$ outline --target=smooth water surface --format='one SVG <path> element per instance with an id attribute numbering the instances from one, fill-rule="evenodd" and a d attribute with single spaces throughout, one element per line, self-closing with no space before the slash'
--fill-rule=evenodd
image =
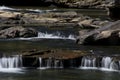
<path id="1" fill-rule="evenodd" d="M 119 77 L 120 73 L 118 72 L 107 72 L 95 70 L 86 70 L 70 69 L 50 69 L 48 70 L 27 70 L 22 73 L 0 73 L 1 76 L 0 76 L 0 80 L 119 80 Z"/>

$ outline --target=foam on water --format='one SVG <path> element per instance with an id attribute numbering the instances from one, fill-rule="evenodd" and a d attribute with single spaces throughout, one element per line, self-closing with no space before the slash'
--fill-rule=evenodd
<path id="1" fill-rule="evenodd" d="M 7 41 L 12 40 L 27 40 L 25 41 L 30 40 L 36 40 L 39 39 L 37 40 L 44 39 L 61 39 L 68 40 L 66 39 L 71 40 L 76 40 L 75 36 L 71 34 L 67 36 L 61 35 L 60 33 L 56 34 L 52 33 L 45 33 L 39 32 L 37 37 L 33 37 L 25 38 L 14 38 L 4 39 L 0 39 L 1 40 L 7 40 L 5 41 L 9 40 Z"/>
<path id="2" fill-rule="evenodd" d="M 75 36 L 70 34 L 68 37 L 61 35 L 60 33 L 56 34 L 51 33 L 51 34 L 46 32 L 46 33 L 39 32 L 38 34 L 38 38 L 53 39 L 68 39 L 75 40 Z"/>
<path id="3" fill-rule="evenodd" d="M 26 10 L 35 12 L 39 13 L 43 13 L 55 11 L 58 9 L 45 10 L 35 9 L 26 9 Z"/>
<path id="4" fill-rule="evenodd" d="M 22 68 L 0 68 L 0 72 L 7 73 L 24 73 Z"/>
<path id="5" fill-rule="evenodd" d="M 23 73 L 22 70 L 22 57 L 17 55 L 16 56 L 8 57 L 3 56 L 3 57 L 0 58 L 0 72 L 11 73 Z"/>
<path id="6" fill-rule="evenodd" d="M 16 9 L 5 6 L 0 6 L 0 10 L 16 10 Z"/>
<path id="7" fill-rule="evenodd" d="M 119 64 L 120 61 L 114 61 L 112 57 L 102 57 L 102 59 L 100 62 L 98 58 L 97 60 L 97 57 L 86 56 L 82 58 L 81 65 L 79 68 L 80 69 L 93 69 L 105 71 L 117 71 L 118 73 L 120 66 L 120 62 Z M 98 64 L 99 64 L 99 65 L 98 66 Z M 100 67 L 100 65 L 101 65 L 101 66 Z"/>

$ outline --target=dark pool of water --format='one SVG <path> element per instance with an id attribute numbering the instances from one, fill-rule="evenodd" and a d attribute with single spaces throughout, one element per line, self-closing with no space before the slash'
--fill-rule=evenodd
<path id="1" fill-rule="evenodd" d="M 71 69 L 51 69 L 47 70 L 31 70 L 25 71 L 22 73 L 0 73 L 0 80 L 119 80 L 119 77 L 120 73 L 118 72 L 107 72 L 95 70 L 87 70 Z"/>

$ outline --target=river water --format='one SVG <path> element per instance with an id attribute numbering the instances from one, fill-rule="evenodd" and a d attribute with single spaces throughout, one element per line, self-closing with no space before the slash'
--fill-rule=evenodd
<path id="1" fill-rule="evenodd" d="M 36 28 L 39 32 L 38 37 L 28 38 L 24 38 L 6 39 L 0 39 L 0 50 L 1 54 L 5 54 L 6 52 L 6 55 L 13 54 L 17 54 L 17 51 L 27 50 L 34 49 L 42 49 L 40 50 L 47 49 L 55 49 L 61 48 L 59 49 L 77 50 L 81 50 L 90 51 L 90 50 L 94 51 L 95 54 L 103 54 L 110 55 L 108 54 L 115 55 L 119 55 L 120 49 L 120 47 L 118 46 L 82 46 L 75 43 L 75 39 L 78 34 L 76 30 L 69 28 L 64 29 L 60 30 L 61 29 L 56 30 L 52 29 L 53 30 L 48 29 L 43 26 L 43 27 L 38 28 L 37 26 Z M 62 69 L 40 69 L 29 69 L 22 67 L 24 68 L 8 68 L 8 69 L 0 67 L 0 80 L 120 80 L 119 78 L 120 72 L 115 70 L 115 71 L 99 69 L 85 68 L 87 69 L 80 68 Z M 3 6 L 1 6 L 0 9 L 15 10 L 27 9 L 26 10 L 42 13 L 45 12 L 51 12 L 49 11 L 56 12 L 71 11 L 76 11 L 80 13 L 94 17 L 99 17 L 106 18 L 107 16 L 105 15 L 106 11 L 102 10 L 96 10 L 72 9 L 56 9 L 42 8 L 38 8 L 28 7 L 30 8 L 22 7 L 17 7 L 17 9 Z M 9 59 L 4 58 L 0 59 L 1 63 L 3 63 L 5 59 L 8 60 L 7 62 L 10 63 L 9 60 L 11 60 L 11 58 Z M 3 64 L 0 64 L 1 65 Z"/>

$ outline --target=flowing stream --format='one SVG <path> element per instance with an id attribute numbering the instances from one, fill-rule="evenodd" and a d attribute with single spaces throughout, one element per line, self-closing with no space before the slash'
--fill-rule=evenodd
<path id="1" fill-rule="evenodd" d="M 43 27 L 39 26 L 41 27 L 35 27 L 35 29 L 39 32 L 37 37 L 27 38 L 22 38 L 4 39 L 0 39 L 0 80 L 119 80 L 120 70 L 120 60 L 116 60 L 114 57 L 118 56 L 120 51 L 120 47 L 118 46 L 82 46 L 75 43 L 75 40 L 78 34 L 76 30 L 72 28 L 68 28 L 60 30 L 61 29 L 50 29 Z M 25 67 L 23 63 L 24 63 L 22 56 L 17 53 L 18 50 L 18 52 L 23 50 L 38 49 L 56 49 L 56 48 L 72 50 L 78 50 L 93 51 L 93 54 L 101 55 L 101 57 L 91 56 L 85 56 L 78 60 L 70 60 L 69 64 L 69 68 L 65 68 L 65 64 L 66 65 L 63 60 L 59 60 L 50 58 L 45 60 L 40 57 L 39 58 L 39 66 L 35 68 L 33 68 Z M 40 13 L 53 12 L 62 12 L 67 10 L 70 11 L 74 10 L 80 13 L 88 14 L 93 17 L 98 16 L 98 17 L 105 16 L 107 16 L 102 13 L 106 11 L 101 12 L 101 13 L 97 10 L 93 12 L 92 10 L 87 10 L 79 9 L 81 10 L 69 9 L 47 9 L 41 10 L 41 8 L 34 8 L 36 9 L 28 8 L 17 8 L 17 9 L 4 6 L 0 6 L 0 10 L 20 11 L 20 10 L 28 12 Z M 95 16 L 95 12 L 99 14 L 97 14 Z M 8 56 L 12 54 L 14 56 Z M 77 64 L 77 65 L 74 64 L 78 63 Z M 107 56 L 110 55 L 112 56 Z"/>

